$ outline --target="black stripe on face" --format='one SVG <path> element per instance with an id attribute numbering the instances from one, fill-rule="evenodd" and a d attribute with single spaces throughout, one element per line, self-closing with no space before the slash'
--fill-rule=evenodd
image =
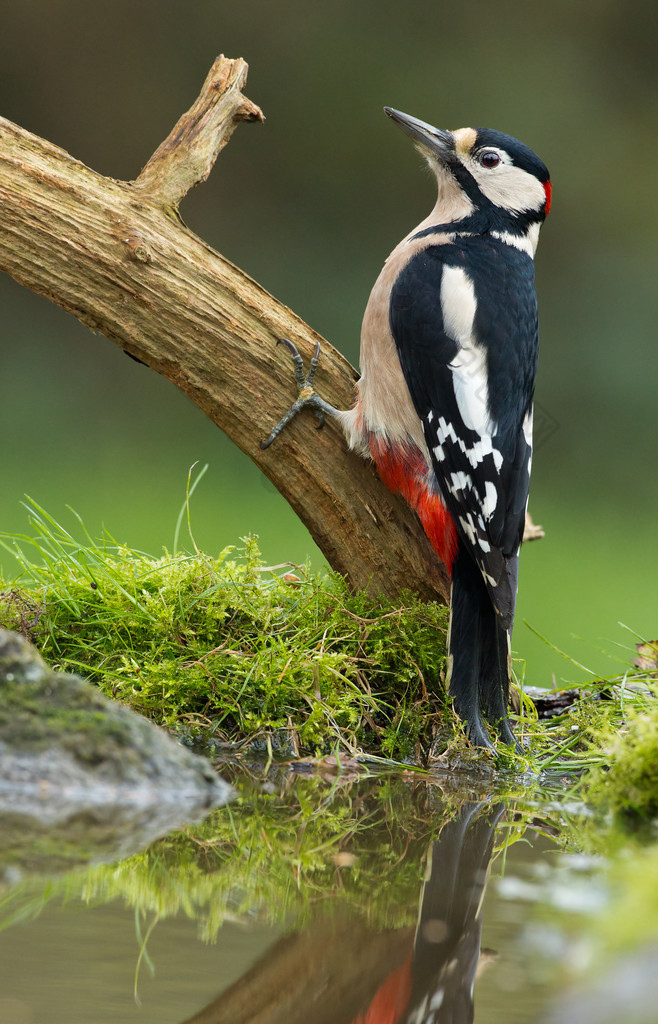
<path id="1" fill-rule="evenodd" d="M 476 180 L 468 170 L 464 164 L 460 161 L 450 168 L 461 189 L 466 195 L 476 209 L 482 207 L 484 203 L 489 203 L 483 195 Z"/>

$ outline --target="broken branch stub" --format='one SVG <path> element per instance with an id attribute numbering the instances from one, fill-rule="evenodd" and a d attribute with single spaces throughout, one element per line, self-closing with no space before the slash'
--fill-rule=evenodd
<path id="1" fill-rule="evenodd" d="M 259 446 L 295 396 L 295 383 L 287 357 L 275 344 L 283 337 L 295 341 L 307 364 L 320 337 L 295 314 L 184 226 L 174 211 L 188 190 L 207 177 L 216 157 L 241 120 L 263 121 L 261 110 L 242 95 L 248 67 L 244 61 L 218 57 L 198 98 L 131 184 L 101 176 L 59 148 L 0 118 L 0 268 L 25 286 L 55 302 L 175 384 L 260 467 L 296 511 L 333 568 L 346 576 L 351 586 L 393 598 L 406 588 L 426 599 L 448 600 L 449 582 L 414 513 L 381 483 L 372 466 L 347 450 L 340 429 L 333 423 L 316 432 L 312 416 L 303 413 L 266 452 Z M 356 372 L 342 355 L 324 341 L 316 385 L 328 402 L 344 409 L 353 403 Z"/>
<path id="2" fill-rule="evenodd" d="M 261 109 L 243 96 L 241 90 L 246 81 L 248 66 L 243 59 L 228 60 L 221 54 L 215 61 L 193 106 L 183 114 L 168 136 L 151 157 L 134 183 L 135 189 L 146 193 L 150 199 L 175 210 L 184 196 L 197 184 L 207 179 L 219 153 L 229 140 L 238 123 L 242 121 L 265 121 Z"/>

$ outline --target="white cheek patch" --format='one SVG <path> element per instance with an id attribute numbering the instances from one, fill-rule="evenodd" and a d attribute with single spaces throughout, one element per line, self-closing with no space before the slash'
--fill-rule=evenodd
<path id="1" fill-rule="evenodd" d="M 520 213 L 541 210 L 546 202 L 546 195 L 542 183 L 533 175 L 509 163 L 500 163 L 497 168 L 488 171 L 474 163 L 470 169 L 482 193 L 495 205 Z"/>
<path id="2" fill-rule="evenodd" d="M 530 244 L 532 251 L 533 259 L 538 245 L 539 235 L 541 226 L 541 222 L 535 222 L 529 226 L 526 237 Z"/>

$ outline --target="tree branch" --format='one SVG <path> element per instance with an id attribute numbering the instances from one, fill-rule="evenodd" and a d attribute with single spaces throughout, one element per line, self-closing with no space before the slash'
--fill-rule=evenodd
<path id="1" fill-rule="evenodd" d="M 297 394 L 288 358 L 275 344 L 282 336 L 292 339 L 308 362 L 319 336 L 297 316 L 185 227 L 177 216 L 178 203 L 190 188 L 207 177 L 217 156 L 241 120 L 263 121 L 262 111 L 241 94 L 247 72 L 246 62 L 218 57 L 198 97 L 132 184 L 103 177 L 55 146 L 0 118 L 0 267 L 25 286 L 55 302 L 178 386 L 259 466 L 293 507 L 334 569 L 346 575 L 351 585 L 392 597 L 408 587 L 427 599 L 448 599 L 448 576 L 433 552 L 414 513 L 379 482 L 373 467 L 348 451 L 339 429 L 333 422 L 316 432 L 312 417 L 303 413 L 265 453 L 258 446 Z M 353 404 L 356 372 L 342 355 L 324 341 L 317 383 L 324 398 L 342 409 Z"/>

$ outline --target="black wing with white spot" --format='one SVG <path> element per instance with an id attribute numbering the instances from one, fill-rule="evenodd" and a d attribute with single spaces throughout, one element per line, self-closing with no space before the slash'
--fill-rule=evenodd
<path id="1" fill-rule="evenodd" d="M 413 256 L 394 284 L 390 301 L 390 324 L 409 391 L 424 428 L 437 480 L 461 538 L 471 551 L 484 576 L 494 604 L 503 619 L 512 619 L 517 581 L 507 562 L 517 554 L 521 541 L 528 494 L 531 453 L 531 410 L 537 359 L 537 319 L 533 261 L 526 253 L 488 236 L 470 236 L 443 245 L 432 245 Z"/>

